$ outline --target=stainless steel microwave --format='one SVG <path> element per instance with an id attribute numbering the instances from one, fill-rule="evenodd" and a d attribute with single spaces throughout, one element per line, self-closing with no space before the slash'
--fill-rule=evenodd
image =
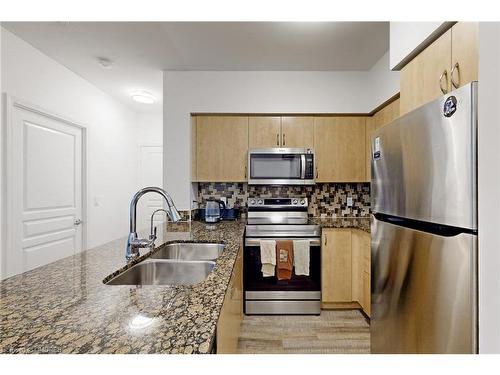
<path id="1" fill-rule="evenodd" d="M 261 185 L 265 184 L 276 185 L 311 185 L 315 183 L 314 175 L 315 167 L 315 161 L 313 149 L 303 148 L 261 148 L 259 149 L 250 149 L 248 155 L 248 184 L 253 185 Z"/>

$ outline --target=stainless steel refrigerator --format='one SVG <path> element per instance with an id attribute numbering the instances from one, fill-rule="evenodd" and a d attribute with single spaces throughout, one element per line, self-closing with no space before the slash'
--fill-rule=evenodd
<path id="1" fill-rule="evenodd" d="M 371 353 L 474 353 L 478 352 L 477 283 L 477 120 L 477 82 L 473 82 L 409 113 L 375 131 L 371 139 L 372 153 L 372 219 L 371 224 L 372 287 Z"/>

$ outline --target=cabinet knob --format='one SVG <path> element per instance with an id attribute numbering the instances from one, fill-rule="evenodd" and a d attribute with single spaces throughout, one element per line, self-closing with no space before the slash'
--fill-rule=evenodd
<path id="1" fill-rule="evenodd" d="M 443 94 L 447 94 L 448 90 L 448 79 L 447 70 L 444 70 L 439 79 L 439 83 L 440 89 L 441 90 Z M 446 78 L 446 84 L 445 88 L 443 88 L 443 78 Z"/>
<path id="2" fill-rule="evenodd" d="M 459 64 L 457 61 L 450 72 L 450 76 L 451 82 L 454 88 L 459 88 L 460 84 L 460 73 Z M 457 71 L 458 75 L 458 80 L 459 81 L 455 82 L 454 77 L 454 72 Z"/>

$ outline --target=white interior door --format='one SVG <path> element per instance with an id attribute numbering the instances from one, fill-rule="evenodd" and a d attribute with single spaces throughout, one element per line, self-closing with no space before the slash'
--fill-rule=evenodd
<path id="1" fill-rule="evenodd" d="M 163 145 L 139 145 L 139 174 L 140 188 L 148 186 L 152 186 L 163 187 Z M 138 218 L 137 225 L 138 229 L 150 228 L 150 218 L 155 209 L 164 208 L 164 203 L 163 199 L 159 194 L 153 193 L 148 193 L 143 196 L 139 202 L 137 210 Z M 154 218 L 154 226 L 166 220 L 166 216 L 164 212 L 158 212 Z"/>
<path id="2" fill-rule="evenodd" d="M 7 233 L 8 241 L 6 263 L 6 276 L 17 274 L 74 254 L 82 250 L 82 164 L 83 158 L 82 129 L 67 122 L 20 105 L 14 104 L 10 116 L 7 158 L 9 164 L 7 185 L 8 211 Z"/>

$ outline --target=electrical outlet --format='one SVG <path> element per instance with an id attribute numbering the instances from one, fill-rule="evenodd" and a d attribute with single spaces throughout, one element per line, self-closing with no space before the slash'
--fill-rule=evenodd
<path id="1" fill-rule="evenodd" d="M 352 207 L 353 205 L 353 198 L 351 197 L 347 197 L 347 207 Z"/>

